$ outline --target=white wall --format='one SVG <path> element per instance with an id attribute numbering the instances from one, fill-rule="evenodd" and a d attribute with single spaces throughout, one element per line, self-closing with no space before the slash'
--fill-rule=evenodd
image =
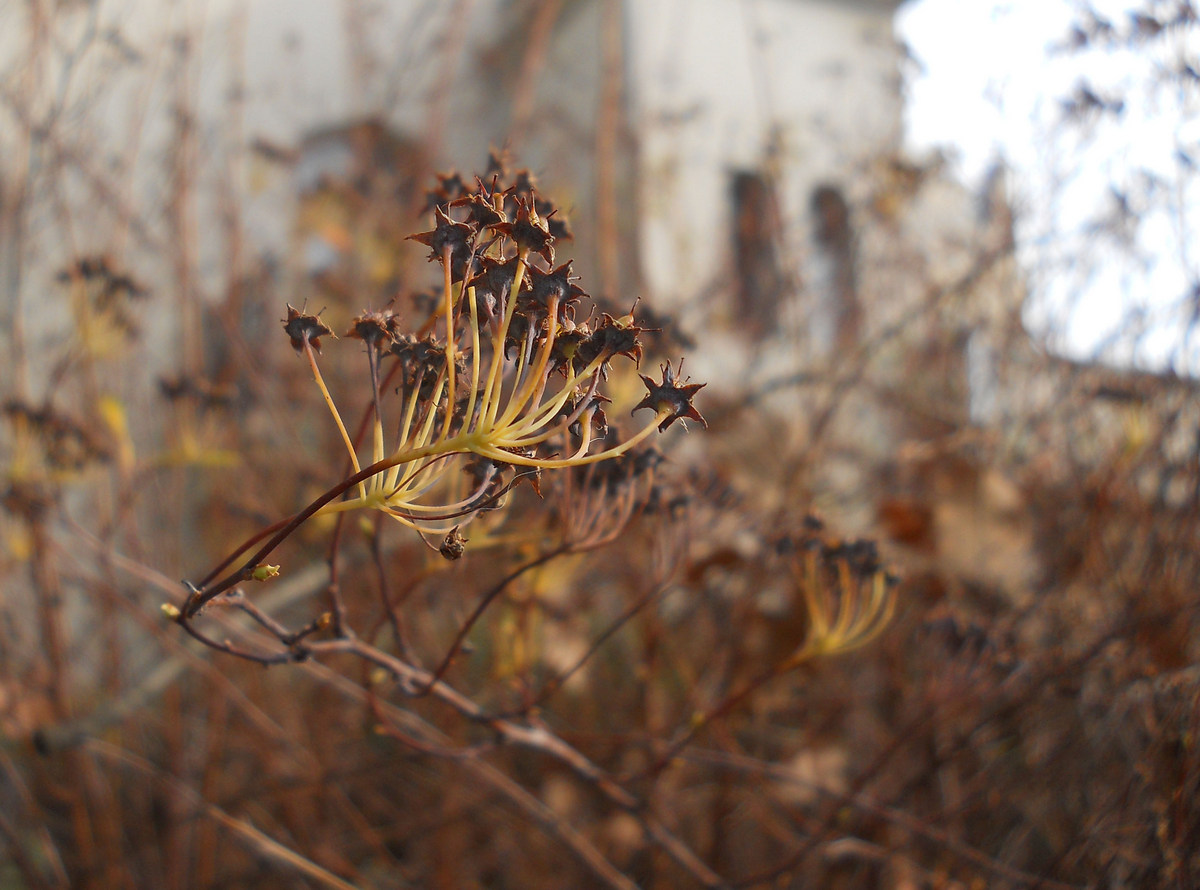
<path id="1" fill-rule="evenodd" d="M 826 180 L 842 184 L 851 192 L 868 159 L 901 141 L 900 52 L 893 42 L 890 5 L 765 0 L 751 3 L 732 0 L 673 0 L 628 5 L 634 114 L 640 143 L 646 277 L 656 296 L 682 303 L 711 283 L 728 259 L 729 171 L 734 168 L 761 169 L 774 146 L 784 219 L 793 226 L 788 240 L 802 251 L 809 197 L 815 185 Z"/>

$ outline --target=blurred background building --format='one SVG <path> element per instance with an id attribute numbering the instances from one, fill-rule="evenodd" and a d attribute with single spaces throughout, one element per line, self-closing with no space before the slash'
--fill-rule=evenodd
<path id="1" fill-rule="evenodd" d="M 1064 402 L 1064 375 L 1051 373 L 1019 323 L 1025 289 L 1013 259 L 1012 219 L 1000 169 L 977 195 L 951 179 L 938 156 L 912 158 L 903 153 L 904 52 L 892 30 L 897 3 L 842 0 L 693 0 L 655 3 L 535 0 L 370 3 L 365 0 L 266 0 L 253 4 L 76 4 L 41 22 L 29 10 L 9 10 L 7 27 L 4 177 L 7 327 L 18 331 L 16 380 L 35 398 L 46 397 L 49 378 L 33 369 L 62 334 L 62 318 L 41 295 L 63 293 L 63 273 L 79 256 L 96 256 L 133 275 L 148 295 L 138 312 L 149 346 L 146 378 L 121 384 L 144 401 L 161 375 L 200 374 L 224 386 L 220 346 L 201 347 L 202 306 L 265 334 L 282 311 L 265 293 L 326 308 L 338 327 L 354 313 L 425 287 L 424 252 L 410 241 L 434 172 L 481 170 L 490 147 L 507 151 L 567 211 L 583 286 L 609 305 L 627 307 L 643 295 L 695 341 L 685 372 L 706 381 L 719 423 L 758 425 L 762 432 L 735 446 L 754 453 L 745 468 L 782 502 L 808 497 L 852 531 L 875 530 L 883 518 L 914 542 L 918 514 L 928 526 L 938 485 L 968 486 L 971 498 L 997 497 L 1004 526 L 1024 502 L 1014 483 L 980 467 L 976 440 L 1020 451 L 1020 435 L 1046 408 Z M 1030 530 L 1023 525 L 1004 547 L 984 533 L 964 537 L 960 517 L 941 523 L 969 567 L 1026 565 Z M 954 465 L 950 481 L 924 478 Z"/>
<path id="2" fill-rule="evenodd" d="M 586 836 L 621 872 L 611 886 L 672 884 L 667 846 L 639 819 L 661 813 L 712 867 L 743 885 L 868 886 L 1187 886 L 1197 844 L 1197 526 L 1200 519 L 1200 397 L 1194 380 L 1061 358 L 1022 324 L 1030 271 L 1017 265 L 1012 201 L 1003 168 L 968 191 L 941 157 L 904 150 L 905 53 L 893 30 L 897 3 L 844 0 L 31 0 L 0 7 L 0 800 L 0 886 L 12 853 L 34 886 L 261 886 L 271 868 L 307 857 L 366 886 L 563 883 L 547 864 Z M 193 648 L 160 609 L 240 539 L 313 501 L 342 473 L 343 446 L 280 326 L 287 303 L 317 311 L 340 334 L 362 310 L 393 306 L 406 322 L 427 319 L 428 251 L 405 237 L 424 228 L 434 175 L 483 171 L 490 151 L 509 154 L 565 212 L 575 243 L 558 248 L 602 308 L 672 332 L 648 341 L 642 372 L 683 355 L 709 430 L 666 431 L 674 510 L 639 515 L 611 550 L 536 567 L 520 594 L 498 599 L 449 678 L 479 700 L 471 715 L 395 691 L 387 674 L 319 659 L 267 671 Z M 480 595 L 546 541 L 503 543 L 450 565 L 413 534 L 311 522 L 280 548 L 283 576 L 256 601 L 323 633 L 332 535 L 346 591 L 380 642 L 410 621 L 417 663 L 436 664 Z M 796 566 L 813 548 L 875 558 L 871 541 L 844 548 L 832 536 L 870 536 L 905 577 L 893 626 L 854 655 L 779 673 L 813 625 L 809 582 Z M 648 807 L 606 803 L 586 768 L 495 741 L 483 713 L 533 714 L 550 678 L 535 736 L 562 730 Z M 1081 10 L 1076 45 L 1126 39 L 1145 56 L 1200 17 L 1186 0 L 1147 3 L 1126 23 Z M 366 428 L 370 398 L 358 343 L 324 353 L 321 372 Z M 610 419 L 622 423 L 645 391 L 628 366 L 609 379 Z M 1093 253 L 1129 238 L 1137 214 L 1121 192 Z M 704 736 L 647 780 L 641 770 L 676 733 Z M 381 701 L 407 720 L 417 742 L 379 735 Z M 1088 128 L 1118 101 L 1076 102 L 1070 124 Z M 579 651 L 598 655 L 570 682 L 558 673 Z M 694 719 L 724 700 L 732 709 L 721 726 Z M 776 680 L 742 701 L 736 690 L 756 676 Z M 832 539 L 816 541 L 810 510 L 825 516 Z M 219 833 L 251 840 L 233 857 Z M 1190 59 L 1175 75 L 1198 81 Z"/>

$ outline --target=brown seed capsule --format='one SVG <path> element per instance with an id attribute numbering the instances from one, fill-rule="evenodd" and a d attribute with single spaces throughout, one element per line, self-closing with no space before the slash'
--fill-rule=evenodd
<path id="1" fill-rule="evenodd" d="M 397 340 L 399 329 L 399 318 L 389 310 L 367 311 L 353 320 L 352 327 L 345 335 L 363 340 L 370 346 L 377 349 L 385 348 Z"/>
<path id="2" fill-rule="evenodd" d="M 545 313 L 553 302 L 557 307 L 557 316 L 560 321 L 570 318 L 580 300 L 589 295 L 574 283 L 577 277 L 572 275 L 572 261 L 568 261 L 548 272 L 543 272 L 535 268 L 530 269 L 529 277 L 531 288 L 529 296 L 523 302 L 523 308 L 536 314 Z"/>
<path id="3" fill-rule="evenodd" d="M 451 531 L 446 534 L 440 547 L 439 551 L 444 558 L 451 561 L 458 560 L 464 553 L 466 540 L 461 534 L 457 525 Z"/>
<path id="4" fill-rule="evenodd" d="M 302 351 L 306 342 L 310 344 L 316 351 L 320 352 L 320 337 L 325 335 L 334 336 L 332 330 L 322 322 L 318 316 L 304 313 L 287 303 L 288 316 L 284 323 L 284 328 L 294 349 Z"/>
<path id="5" fill-rule="evenodd" d="M 658 425 L 659 432 L 664 431 L 676 420 L 687 418 L 695 420 L 707 428 L 707 423 L 691 402 L 696 393 L 707 384 L 676 384 L 675 374 L 668 363 L 661 366 L 662 382 L 657 384 L 650 378 L 639 374 L 649 393 L 633 410 L 649 408 L 657 412 L 665 411 L 669 412 Z"/>
<path id="6" fill-rule="evenodd" d="M 414 240 L 425 245 L 431 249 L 429 260 L 441 262 L 445 251 L 449 249 L 452 264 L 459 274 L 465 272 L 466 257 L 471 253 L 473 241 L 477 232 L 477 227 L 464 223 L 456 222 L 439 206 L 435 211 L 436 226 L 433 230 L 408 236 L 408 240 Z M 457 274 L 454 280 L 460 280 L 463 275 Z"/>
<path id="7" fill-rule="evenodd" d="M 553 263 L 554 258 L 553 237 L 550 233 L 546 221 L 541 218 L 529 202 L 522 198 L 517 198 L 517 206 L 512 222 L 500 223 L 491 227 L 493 231 L 507 236 L 520 248 L 543 257 L 547 263 Z"/>

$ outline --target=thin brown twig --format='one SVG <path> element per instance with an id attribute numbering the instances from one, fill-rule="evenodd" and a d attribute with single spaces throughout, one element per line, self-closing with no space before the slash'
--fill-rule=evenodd
<path id="1" fill-rule="evenodd" d="M 449 758 L 479 780 L 502 796 L 522 815 L 546 834 L 560 842 L 603 883 L 614 890 L 637 890 L 637 885 L 621 872 L 586 838 L 544 803 L 510 777 L 477 756 Z M 377 699 L 373 706 L 387 717 L 389 726 L 406 730 L 408 740 L 426 746 L 433 756 L 444 756 L 455 749 L 450 748 L 448 737 L 414 713 Z M 369 703 L 374 693 L 318 661 L 309 661 L 297 667 L 319 682 L 330 686 L 349 698 Z"/>
<path id="2" fill-rule="evenodd" d="M 1081 890 L 1080 885 L 1065 883 L 1014 868 L 953 837 L 950 833 L 935 826 L 896 807 L 875 801 L 861 793 L 846 793 L 822 783 L 810 781 L 786 766 L 762 761 L 743 755 L 703 749 L 692 749 L 682 756 L 689 762 L 702 763 L 742 773 L 748 773 L 787 783 L 798 784 L 843 806 L 849 806 L 873 816 L 881 818 L 936 844 L 958 858 L 979 866 L 1001 878 L 1028 887 L 1040 887 L 1049 890 Z M 762 883 L 756 878 L 738 882 L 739 887 Z"/>
<path id="3" fill-rule="evenodd" d="M 204 799 L 192 787 L 170 775 L 143 758 L 119 746 L 94 738 L 84 743 L 84 749 L 94 756 L 115 763 L 120 763 L 148 777 L 188 802 L 194 809 L 225 827 L 235 837 L 257 854 L 322 885 L 340 890 L 363 890 L 367 884 L 354 885 L 342 879 L 282 844 L 248 823 L 231 815 L 216 805 Z"/>
<path id="4" fill-rule="evenodd" d="M 508 744 L 537 751 L 565 765 L 582 780 L 596 789 L 613 804 L 637 817 L 650 838 L 678 865 L 702 885 L 711 888 L 728 888 L 727 882 L 709 868 L 676 836 L 659 820 L 648 814 L 643 803 L 602 769 L 545 727 L 534 725 L 521 725 L 509 720 L 492 718 L 475 702 L 442 681 L 434 680 L 432 673 L 414 667 L 357 639 L 340 639 L 311 643 L 309 653 L 315 657 L 339 652 L 352 654 L 389 672 L 405 687 L 419 689 L 428 687 L 431 694 L 466 718 L 486 726 Z"/>

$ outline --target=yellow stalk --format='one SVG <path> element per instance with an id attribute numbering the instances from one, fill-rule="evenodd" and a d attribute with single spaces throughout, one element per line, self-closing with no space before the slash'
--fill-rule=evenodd
<path id="1" fill-rule="evenodd" d="M 498 422 L 497 427 L 507 427 L 523 411 L 534 393 L 542 388 L 545 382 L 544 377 L 546 367 L 549 361 L 557 331 L 557 313 L 558 303 L 556 299 L 550 301 L 548 308 L 549 316 L 547 333 L 539 350 L 534 368 L 523 383 L 510 399 L 508 406 Z"/>
<path id="2" fill-rule="evenodd" d="M 397 452 L 406 446 L 412 421 L 417 405 L 420 388 L 419 379 L 409 395 L 397 440 Z M 391 491 L 397 486 L 400 473 L 400 469 L 397 465 L 386 472 L 382 488 L 386 491 Z"/>
<path id="3" fill-rule="evenodd" d="M 480 359 L 479 355 L 480 343 L 478 323 L 478 308 L 476 302 L 475 288 L 471 287 L 467 292 L 471 319 L 470 328 L 472 343 L 472 379 L 464 421 L 464 426 L 470 426 L 477 398 L 480 373 Z"/>
<path id="4" fill-rule="evenodd" d="M 825 606 L 820 600 L 819 593 L 820 582 L 817 564 L 817 557 L 815 553 L 808 553 L 805 560 L 805 575 L 802 582 L 803 592 L 811 623 L 809 634 L 809 639 L 818 639 L 827 636 L 829 628 Z"/>
<path id="5" fill-rule="evenodd" d="M 423 447 L 430 442 L 430 437 L 436 418 L 436 406 L 441 398 L 446 381 L 444 375 L 440 375 L 429 401 L 429 409 L 424 422 L 412 445 L 418 448 Z M 445 441 L 445 433 L 444 432 L 439 441 Z"/>
<path id="6" fill-rule="evenodd" d="M 584 371 L 569 378 L 551 402 L 540 407 L 536 414 L 528 415 L 520 423 L 510 425 L 505 431 L 507 438 L 513 439 L 524 436 L 538 429 L 555 416 L 570 397 L 574 389 L 598 369 L 603 360 L 595 359 Z M 533 440 L 524 439 L 527 443 L 531 444 L 545 440 L 554 434 L 555 427 Z"/>
<path id="7" fill-rule="evenodd" d="M 581 430 L 581 444 L 571 459 L 577 459 L 585 455 L 591 443 L 591 423 L 594 412 L 594 408 L 589 408 L 583 412 L 579 419 Z"/>
<path id="8" fill-rule="evenodd" d="M 518 264 L 505 308 L 503 320 L 495 341 L 492 362 L 485 391 L 485 410 L 482 414 L 480 428 L 484 429 L 493 425 L 500 405 L 504 362 L 504 342 L 516 309 L 517 301 L 526 268 L 527 250 L 522 250 L 518 256 Z"/>
<path id="9" fill-rule="evenodd" d="M 843 561 L 839 561 L 837 567 L 837 580 L 838 590 L 841 595 L 840 600 L 834 606 L 837 610 L 837 615 L 830 636 L 835 647 L 850 636 L 849 631 L 854 621 L 858 617 L 858 580 L 854 578 L 848 565 Z"/>
<path id="10" fill-rule="evenodd" d="M 446 317 L 446 372 L 448 399 L 447 409 L 442 428 L 442 438 L 448 436 L 453 418 L 453 410 L 456 391 L 455 368 L 455 342 L 451 248 L 447 246 L 443 250 L 444 292 L 444 309 Z"/>
<path id="11" fill-rule="evenodd" d="M 372 462 L 376 463 L 384 459 L 385 455 L 384 438 L 382 422 L 377 414 L 374 422 L 373 429 L 373 439 Z M 380 487 L 380 483 L 383 481 L 381 476 L 372 477 L 372 489 Z"/>
<path id="12" fill-rule="evenodd" d="M 617 457 L 631 449 L 654 432 L 658 424 L 670 414 L 665 410 L 658 413 L 650 423 L 627 441 L 606 450 L 582 457 L 562 459 L 544 458 L 532 458 L 506 451 L 489 443 L 481 443 L 471 450 L 482 456 L 516 465 L 551 469 L 584 465 Z M 519 445 L 507 447 L 522 447 Z"/>
<path id="13" fill-rule="evenodd" d="M 350 438 L 338 411 L 324 382 L 317 363 L 310 343 L 306 340 L 304 344 L 306 354 L 316 382 L 341 435 L 345 447 L 348 453 L 355 473 L 359 472 L 361 468 Z M 360 497 L 366 497 L 366 486 L 361 482 L 359 486 Z"/>

